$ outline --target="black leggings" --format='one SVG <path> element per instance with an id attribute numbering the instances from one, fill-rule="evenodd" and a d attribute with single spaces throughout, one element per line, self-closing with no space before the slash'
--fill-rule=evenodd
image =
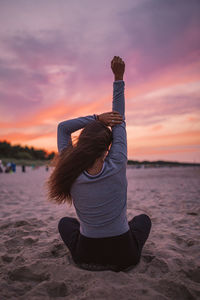
<path id="1" fill-rule="evenodd" d="M 93 264 L 106 267 L 103 269 L 109 269 L 115 271 L 119 271 L 124 270 L 138 263 L 141 256 L 142 249 L 149 235 L 151 227 L 151 220 L 146 214 L 142 214 L 135 217 L 129 223 L 129 230 L 124 234 L 112 237 L 98 238 L 91 238 L 83 236 L 80 232 L 80 224 L 77 219 L 69 217 L 64 217 L 59 221 L 58 228 L 62 239 L 70 251 L 74 262 L 78 265 L 85 264 Z"/>

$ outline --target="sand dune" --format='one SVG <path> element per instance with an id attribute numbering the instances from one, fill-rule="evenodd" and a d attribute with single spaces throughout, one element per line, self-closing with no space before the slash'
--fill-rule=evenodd
<path id="1" fill-rule="evenodd" d="M 132 218 L 135 214 L 146 213 L 152 218 L 152 230 L 143 251 L 141 262 L 134 268 L 127 272 L 119 272 L 105 271 L 93 272 L 80 269 L 74 265 L 68 250 L 60 239 L 57 229 L 57 224 L 60 218 L 66 215 L 75 216 L 74 209 L 66 206 L 57 206 L 46 201 L 43 184 L 49 173 L 43 168 L 35 170 L 29 169 L 23 174 L 19 168 L 16 174 L 0 174 L 0 228 L 1 232 L 0 257 L 0 299 L 70 299 L 121 299 L 156 299 L 160 300 L 169 299 L 200 299 L 200 260 L 199 255 L 200 249 L 199 244 L 200 230 L 199 226 L 200 204 L 200 168 L 172 168 L 135 170 L 128 166 L 127 172 L 128 182 L 128 219 Z"/>

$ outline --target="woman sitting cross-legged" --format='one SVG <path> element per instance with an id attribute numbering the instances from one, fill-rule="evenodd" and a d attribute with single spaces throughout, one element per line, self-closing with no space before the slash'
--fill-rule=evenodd
<path id="1" fill-rule="evenodd" d="M 151 227 L 151 220 L 147 215 L 143 214 L 136 216 L 130 221 L 127 220 L 127 180 L 126 176 L 127 156 L 127 141 L 125 115 L 124 84 L 123 76 L 125 69 L 125 63 L 121 58 L 115 56 L 110 64 L 115 77 L 113 84 L 113 95 L 112 112 L 105 113 L 98 115 L 91 115 L 61 122 L 58 126 L 58 147 L 59 155 L 54 169 L 48 180 L 49 198 L 58 203 L 73 203 L 78 218 L 64 217 L 59 221 L 58 228 L 62 239 L 70 251 L 74 262 L 80 267 L 92 270 L 109 270 L 118 271 L 125 270 L 139 262 L 142 249 L 148 237 Z M 71 133 L 83 128 L 76 143 L 72 146 Z"/>

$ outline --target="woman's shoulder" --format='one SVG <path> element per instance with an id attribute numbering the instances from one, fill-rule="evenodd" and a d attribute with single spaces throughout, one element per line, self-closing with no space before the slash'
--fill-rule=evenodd
<path id="1" fill-rule="evenodd" d="M 104 161 L 103 167 L 101 171 L 97 174 L 91 175 L 93 174 L 90 174 L 85 170 L 77 177 L 75 181 L 77 185 L 78 184 L 88 183 L 91 182 L 102 181 L 103 179 L 108 180 L 110 176 L 111 177 L 115 176 L 117 174 L 119 177 L 120 173 L 123 177 L 125 175 L 126 171 L 126 164 L 117 163 L 111 159 L 110 158 L 106 158 Z"/>

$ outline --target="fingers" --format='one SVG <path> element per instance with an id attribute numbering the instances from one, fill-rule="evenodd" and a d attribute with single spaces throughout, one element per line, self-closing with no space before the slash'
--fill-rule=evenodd
<path id="1" fill-rule="evenodd" d="M 123 59 L 118 56 L 114 56 L 114 57 L 111 62 L 111 66 L 112 65 L 115 63 L 120 63 L 124 64 L 124 61 L 122 60 Z"/>
<path id="2" fill-rule="evenodd" d="M 117 119 L 115 120 L 119 119 L 123 119 L 121 115 L 117 112 L 111 112 L 110 111 L 109 116 L 111 119 Z"/>
<path id="3" fill-rule="evenodd" d="M 117 125 L 117 124 L 121 124 L 122 122 L 122 120 L 112 120 L 108 123 L 112 126 Z"/>
<path id="4" fill-rule="evenodd" d="M 117 118 L 111 117 L 113 118 L 109 119 L 109 122 L 115 122 L 113 123 L 119 122 L 120 123 L 124 120 L 121 118 Z"/>
<path id="5" fill-rule="evenodd" d="M 116 111 L 112 111 L 111 113 L 110 111 L 110 117 L 108 123 L 109 121 L 109 124 L 111 127 L 118 124 L 121 124 L 123 120 L 123 117 L 119 114 L 120 113 Z"/>
<path id="6" fill-rule="evenodd" d="M 117 111 L 111 111 L 109 112 L 103 113 L 107 115 L 118 116 L 116 115 L 121 116 L 119 112 Z"/>
<path id="7" fill-rule="evenodd" d="M 112 121 L 108 122 L 108 126 L 113 127 L 114 126 L 122 123 L 122 120 L 110 120 Z"/>
<path id="8" fill-rule="evenodd" d="M 117 111 L 112 111 L 109 113 L 114 114 L 119 114 L 119 115 L 121 114 Z"/>
<path id="9" fill-rule="evenodd" d="M 113 120 L 123 120 L 122 116 L 116 116 L 118 115 L 114 116 L 116 115 L 112 116 L 111 114 L 110 119 Z"/>
<path id="10" fill-rule="evenodd" d="M 123 118 L 118 111 L 110 111 L 112 112 L 107 112 L 100 115 L 98 116 L 101 117 L 101 121 L 103 121 L 107 126 L 111 126 L 112 127 L 118 124 L 121 124 L 123 122 Z"/>
<path id="11" fill-rule="evenodd" d="M 122 61 L 122 59 L 118 56 L 114 56 L 113 60 L 111 61 Z"/>

